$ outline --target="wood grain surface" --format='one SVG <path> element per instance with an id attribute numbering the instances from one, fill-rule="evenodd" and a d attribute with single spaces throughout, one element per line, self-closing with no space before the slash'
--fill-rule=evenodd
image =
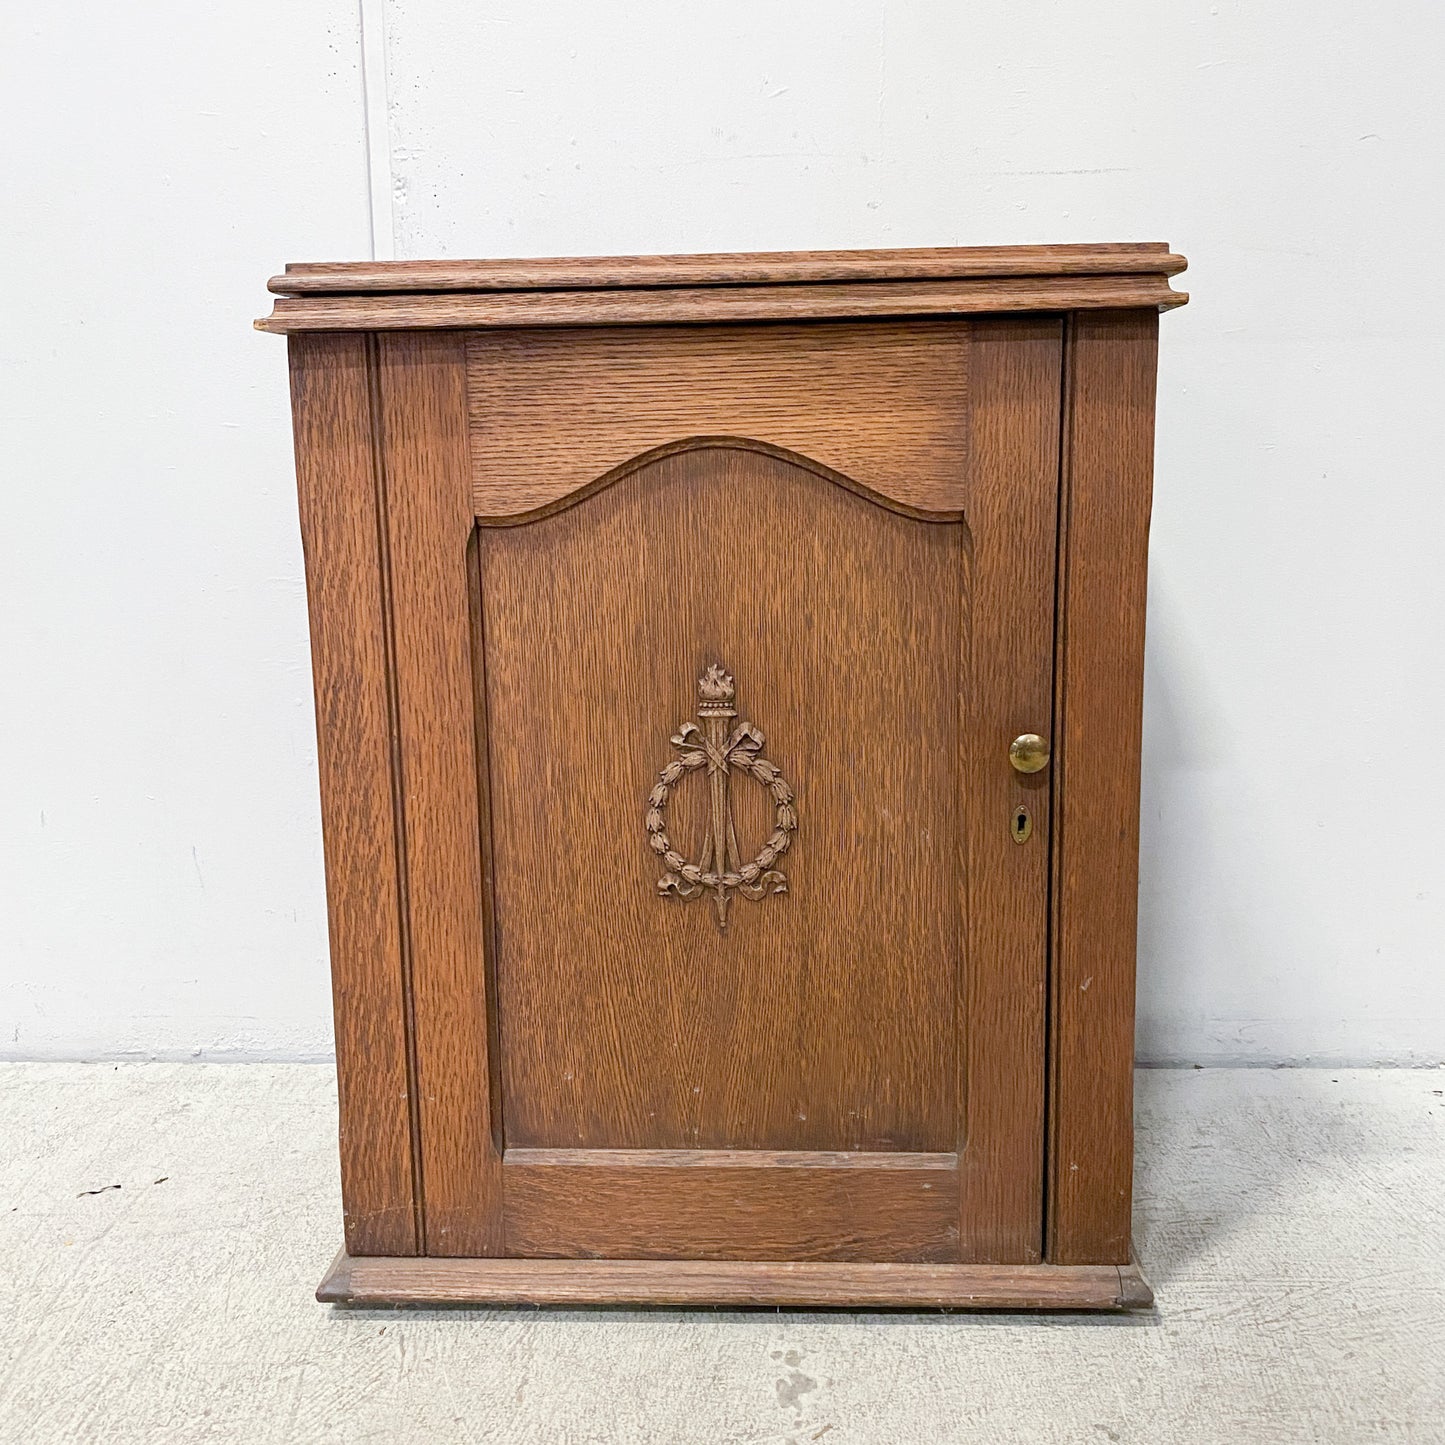
<path id="1" fill-rule="evenodd" d="M 677 1151 L 683 1162 L 664 1162 L 669 1151 L 586 1150 L 509 1150 L 503 1160 L 507 1254 L 518 1257 L 938 1261 L 958 1258 L 958 1160 L 951 1154 L 853 1155 L 846 1164 L 773 1151 Z"/>
<path id="2" fill-rule="evenodd" d="M 1048 1258 L 1058 1264 L 1126 1261 L 1129 1249 L 1133 1151 L 1132 1110 L 1139 797 L 1147 548 L 1152 479 L 1158 317 L 1150 313 L 1125 312 L 1073 318 L 1068 344 L 1065 413 L 1068 450 L 1060 573 L 1059 710 L 1054 781 L 1057 837 L 1055 853 Z"/>
<path id="3" fill-rule="evenodd" d="M 1167 243 L 1107 243 L 1031 246 L 967 247 L 492 260 L 455 260 L 292 264 L 267 284 L 272 292 L 284 294 L 607 288 L 1011 276 L 1117 274 L 1174 274 L 1185 269 L 1185 258 L 1171 253 Z"/>
<path id="4" fill-rule="evenodd" d="M 697 437 L 747 438 L 806 457 L 910 513 L 957 519 L 963 511 L 967 481 L 966 332 L 950 322 L 876 323 L 805 327 L 691 327 L 479 332 L 469 336 L 468 359 L 476 514 L 490 523 L 528 516 L 586 494 L 606 473 L 654 449 Z"/>
<path id="5" fill-rule="evenodd" d="M 426 1252 L 433 1255 L 490 1254 L 501 1250 L 500 1159 L 492 1126 L 485 973 L 473 644 L 467 561 L 473 528 L 466 429 L 465 366 L 460 337 L 417 333 L 378 338 L 380 421 L 395 637 L 395 668 L 403 800 L 406 896 L 421 1123 Z"/>
<path id="6" fill-rule="evenodd" d="M 378 492 L 368 338 L 360 336 L 319 336 L 292 339 L 290 361 L 297 480 L 308 591 L 327 890 L 340 1114 L 340 1154 L 346 1242 L 351 1254 L 407 1255 L 420 1251 L 420 1196 L 415 1188 L 410 1077 L 394 798 L 392 719 L 388 679 L 388 627 L 380 561 Z"/>
<path id="7" fill-rule="evenodd" d="M 487 679 L 503 1091 L 507 1144 L 556 1147 L 952 1150 L 957 1144 L 958 1053 L 954 1005 L 962 947 L 958 884 L 966 799 L 957 761 L 966 539 L 962 524 L 927 524 L 892 514 L 805 470 L 754 452 L 710 446 L 663 458 L 577 506 L 526 526 L 483 530 L 480 550 Z M 787 858 L 790 893 L 758 904 L 736 902 L 722 936 L 709 906 L 658 897 L 659 866 L 642 827 L 649 791 L 675 751 L 669 737 L 697 714 L 697 678 L 715 661 L 736 676 L 738 714 L 755 724 L 797 795 L 798 839 Z M 740 780 L 731 789 L 744 856 L 752 856 L 772 825 L 767 791 Z M 708 789 L 701 777 L 671 805 L 672 833 L 688 857 L 699 854 Z"/>
<path id="8" fill-rule="evenodd" d="M 1049 726 L 1061 324 L 1046 319 L 927 325 L 919 392 L 962 418 L 952 442 L 961 464 L 948 499 L 989 535 L 984 548 L 964 525 L 906 518 L 779 456 L 713 443 L 658 457 L 566 511 L 479 534 L 503 1119 L 508 1150 L 609 1151 L 609 1170 L 504 1165 L 507 1250 L 563 1249 L 570 1216 L 579 1252 L 682 1250 L 656 1170 L 627 1195 L 625 1150 L 931 1151 L 964 1159 L 945 1219 L 932 1189 L 925 1216 L 894 1209 L 894 1237 L 834 1228 L 834 1253 L 867 1246 L 878 1257 L 1036 1260 L 1040 1254 L 1048 793 L 1007 766 L 1013 731 Z M 739 705 L 797 791 L 800 825 L 785 898 L 735 906 L 723 936 L 708 909 L 657 898 L 658 868 L 638 821 L 675 729 L 695 715 L 695 679 L 715 660 L 737 677 Z M 771 1221 L 732 1246 L 705 1230 L 696 1248 L 776 1257 L 821 1246 L 814 1227 L 777 1208 L 777 1165 L 695 1179 L 691 1231 L 727 1187 L 731 1220 Z M 497 408 L 533 436 L 569 393 L 547 369 L 548 396 Z M 702 787 L 673 804 L 674 836 L 693 854 L 706 821 Z M 878 432 L 859 445 L 881 458 L 887 437 L 906 433 L 887 408 L 872 408 L 854 425 Z M 771 390 L 775 415 L 807 414 L 814 395 L 801 360 L 786 398 Z M 756 840 L 766 830 L 766 800 L 737 789 L 739 833 Z M 776 344 L 835 356 L 863 327 L 837 339 L 794 330 Z M 1021 796 L 1037 810 L 1038 829 L 1028 849 L 1011 842 L 1007 821 Z M 812 1174 L 809 1208 L 837 1223 L 826 1174 Z M 696 371 L 730 363 L 739 343 L 719 331 L 720 358 L 688 357 Z M 901 1183 L 855 1172 L 837 1187 L 897 1192 Z M 520 473 L 529 449 L 503 436 L 495 445 Z M 572 388 L 592 390 L 585 349 Z M 645 347 L 638 370 L 665 378 Z M 938 1221 L 928 1241 L 910 1221 Z"/>
<path id="9" fill-rule="evenodd" d="M 441 1304 L 528 1304 L 633 1303 L 775 1307 L 795 1305 L 852 1308 L 943 1308 L 1101 1310 L 1148 1309 L 1154 1297 L 1137 1264 L 1094 1266 L 776 1262 L 356 1259 L 340 1254 L 317 1291 L 318 1301 L 366 1306 Z"/>
<path id="10" fill-rule="evenodd" d="M 255 322 L 258 329 L 271 332 L 663 324 L 887 317 L 1134 307 L 1166 309 L 1187 303 L 1188 295 L 1171 290 L 1166 275 L 1128 274 L 1096 276 L 1054 275 L 932 281 L 876 281 L 811 285 L 714 286 L 620 290 L 531 291 L 277 297 L 272 315 Z"/>
<path id="11" fill-rule="evenodd" d="M 959 747 L 965 779 L 966 851 L 962 872 L 967 945 L 959 1024 L 963 1042 L 962 1259 L 983 1262 L 1034 1262 L 1042 1253 L 1044 1067 L 1050 825 L 1048 774 L 1017 774 L 1008 762 L 1008 744 L 1022 732 L 1051 733 L 1062 323 L 1053 317 L 973 322 L 970 409 L 971 485 L 975 490 L 971 587 L 968 592 L 967 670 L 960 696 Z M 1031 809 L 1035 828 L 1027 844 L 1014 844 L 1009 831 L 1013 812 L 1022 805 Z"/>

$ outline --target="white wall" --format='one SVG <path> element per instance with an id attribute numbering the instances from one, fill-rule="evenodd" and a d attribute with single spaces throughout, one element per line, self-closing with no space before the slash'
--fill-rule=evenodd
<path id="1" fill-rule="evenodd" d="M 70 2 L 26 19 L 3 49 L 11 154 L 5 392 L 9 563 L 5 564 L 5 919 L 0 1046 L 10 1053 L 319 1053 L 328 1041 L 324 933 L 304 615 L 286 425 L 283 345 L 245 328 L 277 263 L 367 254 L 414 257 L 1167 238 L 1190 256 L 1191 306 L 1164 319 L 1146 727 L 1140 1050 L 1149 1060 L 1431 1062 L 1445 1056 L 1444 782 L 1429 736 L 1445 705 L 1445 572 L 1435 555 L 1445 514 L 1445 343 L 1421 281 L 1441 219 L 1445 148 L 1434 67 L 1445 48 L 1445 11 L 1430 2 L 1296 6 L 911 0 L 713 6 L 382 0 L 345 4 L 184 7 L 177 0 L 122 19 Z"/>
<path id="2" fill-rule="evenodd" d="M 46 6 L 4 6 L 0 39 L 0 93 L 6 138 L 0 393 L 5 524 L 0 527 L 0 891 L 0 1047 L 11 1056 L 226 1053 L 318 1055 L 331 1047 L 309 661 L 289 433 L 284 342 L 251 331 L 269 274 L 290 255 L 366 256 L 370 224 L 354 0 L 110 6 L 52 0 Z"/>

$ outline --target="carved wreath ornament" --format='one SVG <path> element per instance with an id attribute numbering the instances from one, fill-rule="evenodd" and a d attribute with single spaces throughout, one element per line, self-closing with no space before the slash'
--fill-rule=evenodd
<path id="1" fill-rule="evenodd" d="M 736 717 L 734 679 L 714 663 L 699 681 L 699 715 L 704 729 L 688 721 L 670 739 L 681 755 L 666 765 L 649 797 L 646 824 L 649 844 L 668 871 L 658 881 L 658 893 L 688 900 L 706 891 L 713 892 L 719 929 L 726 928 L 728 903 L 734 889 L 752 901 L 787 891 L 786 876 L 772 865 L 788 849 L 797 826 L 793 791 L 774 764 L 761 757 L 764 736 L 746 720 L 728 730 L 729 721 Z M 689 862 L 675 849 L 666 832 L 665 811 L 670 792 L 687 773 L 707 767 L 711 791 L 711 825 L 700 862 Z M 740 862 L 729 798 L 729 779 L 736 773 L 744 773 L 769 789 L 774 803 L 774 830 L 752 862 Z"/>

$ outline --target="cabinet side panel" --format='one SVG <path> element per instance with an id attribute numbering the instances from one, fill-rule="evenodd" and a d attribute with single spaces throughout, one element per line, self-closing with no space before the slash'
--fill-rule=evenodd
<path id="1" fill-rule="evenodd" d="M 463 339 L 459 334 L 415 332 L 377 337 L 384 491 L 394 618 L 407 912 L 414 1010 L 425 1217 L 424 1253 L 440 1256 L 494 1255 L 501 1252 L 500 1161 L 492 1127 L 482 895 L 471 586 L 468 573 L 473 520 Z"/>
<path id="2" fill-rule="evenodd" d="M 411 1255 L 419 1250 L 411 1134 L 386 655 L 386 624 L 379 553 L 378 510 L 366 337 L 321 334 L 290 339 L 290 362 L 299 501 L 309 599 L 340 1106 L 340 1155 L 347 1249 L 352 1255 Z"/>
<path id="3" fill-rule="evenodd" d="M 1053 1264 L 1125 1264 L 1129 1257 L 1133 1146 L 1132 1095 L 1143 658 L 1158 318 L 1153 310 L 1077 314 L 1070 323 L 1065 404 L 1066 458 L 1062 536 L 1055 767 L 1055 848 L 1048 1257 Z"/>

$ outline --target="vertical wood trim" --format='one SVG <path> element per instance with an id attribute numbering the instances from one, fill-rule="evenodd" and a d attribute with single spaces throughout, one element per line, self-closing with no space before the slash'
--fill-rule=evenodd
<path id="1" fill-rule="evenodd" d="M 1158 315 L 1152 309 L 1076 314 L 1069 323 L 1064 414 L 1066 445 L 1061 533 L 1054 767 L 1054 849 L 1047 1258 L 1054 1264 L 1127 1264 L 1129 1256 L 1133 1150 L 1132 1111 L 1140 769 L 1147 548 L 1152 482 Z"/>
<path id="2" fill-rule="evenodd" d="M 384 449 L 378 348 L 375 336 L 366 336 L 366 353 L 372 426 L 373 470 L 376 483 L 379 578 L 383 617 L 391 771 L 396 889 L 400 920 L 400 953 L 414 1203 L 416 1253 L 426 1254 L 425 1197 L 421 1145 L 420 1096 L 417 1080 L 416 1039 L 404 809 L 404 785 L 400 744 L 399 701 L 397 687 L 392 571 L 387 518 L 389 513 Z"/>
<path id="3" fill-rule="evenodd" d="M 308 590 L 328 903 L 340 1117 L 340 1158 L 347 1250 L 354 1255 L 411 1255 L 419 1251 L 408 1072 L 393 787 L 393 735 L 388 701 L 387 628 L 379 542 L 379 507 L 367 341 L 363 336 L 320 335 L 290 338 L 290 364 L 298 494 Z"/>
<path id="4" fill-rule="evenodd" d="M 964 706 L 967 951 L 963 964 L 964 1146 L 961 1152 L 961 1261 L 984 1263 L 1033 1263 L 1042 1255 L 1045 1035 L 1048 946 L 1049 802 L 1046 775 L 1017 775 L 1008 763 L 1008 743 L 1022 731 L 1047 731 L 1052 706 L 1053 578 L 1057 528 L 1062 325 L 1056 317 L 980 321 L 971 325 L 969 396 L 971 465 L 977 503 L 970 508 L 972 583 Z M 1019 803 L 1030 807 L 1036 828 L 1029 843 L 1017 846 L 1010 837 L 1010 818 Z"/>
<path id="5" fill-rule="evenodd" d="M 377 337 L 394 627 L 417 1079 L 420 1103 L 426 1253 L 435 1256 L 483 1256 L 501 1253 L 500 1160 L 491 1120 L 471 612 L 468 554 L 474 528 L 468 439 L 464 336 L 416 332 Z"/>
<path id="6" fill-rule="evenodd" d="M 497 941 L 495 899 L 494 833 L 491 797 L 491 768 L 485 669 L 487 658 L 482 597 L 481 532 L 474 524 L 469 540 L 466 559 L 469 609 L 470 652 L 473 668 L 473 707 L 477 802 L 482 855 L 482 929 L 486 971 L 487 1056 L 489 1060 L 490 1108 L 489 1118 L 493 1147 L 499 1157 L 505 1152 L 501 1088 L 501 1050 L 496 978 Z"/>

